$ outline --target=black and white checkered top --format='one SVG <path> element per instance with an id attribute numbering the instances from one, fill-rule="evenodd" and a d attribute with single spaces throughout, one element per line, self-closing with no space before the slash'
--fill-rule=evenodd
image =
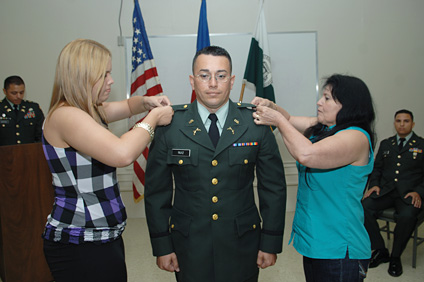
<path id="1" fill-rule="evenodd" d="M 104 164 L 88 156 L 77 151 L 73 147 L 63 148 L 52 147 L 42 135 L 43 150 L 52 174 L 52 182 L 55 193 L 55 199 L 52 212 L 48 217 L 43 237 L 48 240 L 58 242 L 79 244 L 85 242 L 106 242 L 114 240 L 120 236 L 124 230 L 127 217 L 125 207 L 122 201 L 116 174 L 116 168 Z"/>

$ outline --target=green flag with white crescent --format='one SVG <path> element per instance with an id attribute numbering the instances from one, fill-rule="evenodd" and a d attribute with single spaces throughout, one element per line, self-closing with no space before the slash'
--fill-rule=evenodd
<path id="1" fill-rule="evenodd" d="M 244 75 L 244 82 L 248 88 L 254 90 L 257 96 L 268 99 L 275 102 L 274 90 L 272 84 L 271 59 L 270 57 L 266 26 L 263 8 L 263 0 L 260 0 L 260 6 L 259 13 L 255 30 L 251 43 Z"/>

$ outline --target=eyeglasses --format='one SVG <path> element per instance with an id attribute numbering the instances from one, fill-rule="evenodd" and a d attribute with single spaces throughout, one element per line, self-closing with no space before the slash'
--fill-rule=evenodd
<path id="1" fill-rule="evenodd" d="M 230 78 L 232 76 L 226 73 L 219 73 L 215 75 L 215 78 L 217 82 L 226 83 Z M 207 83 L 211 80 L 212 76 L 211 74 L 207 73 L 201 73 L 203 74 L 198 74 L 194 76 L 202 81 L 202 82 Z"/>

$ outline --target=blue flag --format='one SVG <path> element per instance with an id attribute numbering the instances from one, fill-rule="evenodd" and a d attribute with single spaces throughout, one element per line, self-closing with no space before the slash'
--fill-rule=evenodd
<path id="1" fill-rule="evenodd" d="M 210 40 L 208 27 L 207 18 L 206 0 L 202 0 L 199 19 L 198 31 L 197 40 L 196 51 L 198 51 L 204 48 L 205 47 L 210 46 Z M 192 91 L 191 102 L 192 102 L 196 99 L 196 95 L 194 90 Z"/>
<path id="2" fill-rule="evenodd" d="M 199 24 L 198 28 L 197 45 L 197 50 L 195 51 L 199 51 L 205 47 L 210 46 L 210 40 L 208 26 L 207 17 L 206 0 L 202 0 L 201 8 L 200 11 Z"/>

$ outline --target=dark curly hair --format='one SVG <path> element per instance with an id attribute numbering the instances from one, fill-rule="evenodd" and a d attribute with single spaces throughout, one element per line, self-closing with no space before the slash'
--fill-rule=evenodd
<path id="1" fill-rule="evenodd" d="M 375 145 L 375 138 L 374 125 L 375 115 L 372 98 L 369 89 L 363 81 L 356 77 L 338 74 L 335 74 L 327 78 L 323 88 L 327 86 L 331 86 L 331 93 L 334 100 L 339 102 L 342 106 L 336 117 L 336 125 L 329 130 L 327 126 L 319 123 L 309 128 L 305 133 L 306 138 L 312 137 L 311 142 L 317 142 L 332 135 L 341 130 L 353 126 L 361 128 L 369 134 L 373 149 Z"/>

